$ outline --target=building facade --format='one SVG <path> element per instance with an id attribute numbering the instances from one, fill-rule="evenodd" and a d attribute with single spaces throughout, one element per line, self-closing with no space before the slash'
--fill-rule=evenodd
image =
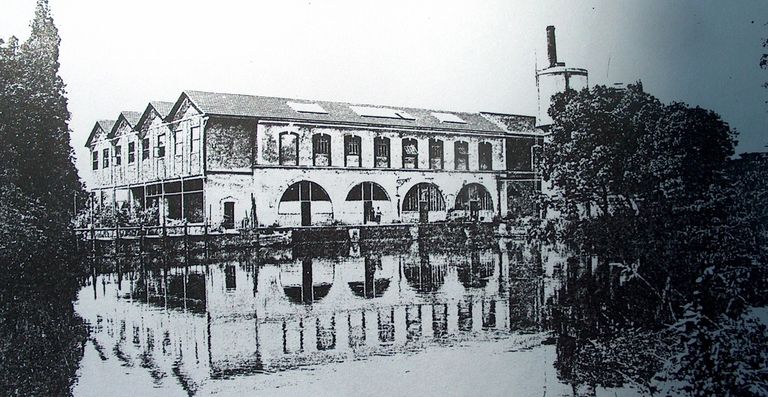
<path id="1" fill-rule="evenodd" d="M 311 226 L 315 225 L 431 222 L 458 219 L 486 221 L 512 213 L 522 205 L 519 198 L 541 185 L 533 168 L 544 135 L 534 129 L 535 117 L 490 113 L 443 112 L 429 110 L 192 91 L 184 91 L 175 102 L 150 102 L 143 112 L 122 112 L 115 121 L 97 121 L 86 144 L 91 151 L 95 203 L 133 210 L 156 207 L 161 221 L 198 223 L 207 221 L 214 227 L 232 229 L 246 225 Z"/>

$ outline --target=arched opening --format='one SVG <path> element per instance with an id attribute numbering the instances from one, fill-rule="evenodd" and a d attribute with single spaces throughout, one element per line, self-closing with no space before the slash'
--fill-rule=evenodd
<path id="1" fill-rule="evenodd" d="M 433 183 L 418 183 L 411 188 L 405 195 L 403 203 L 403 212 L 419 212 L 419 222 L 429 222 L 429 212 L 438 211 L 445 211 L 446 207 L 444 199 L 442 194 L 438 187 Z"/>
<path id="2" fill-rule="evenodd" d="M 278 208 L 278 212 L 289 224 L 299 224 L 302 226 L 309 226 L 313 224 L 321 223 L 330 221 L 333 217 L 332 203 L 328 194 L 319 184 L 309 181 L 302 181 L 291 184 L 281 197 Z"/>
<path id="3" fill-rule="evenodd" d="M 348 193 L 346 199 L 348 210 L 355 214 L 362 214 L 362 220 L 363 224 L 370 222 L 381 222 L 382 214 L 382 210 L 388 209 L 390 198 L 382 186 L 374 182 L 363 182 L 354 186 Z"/>
<path id="4" fill-rule="evenodd" d="M 462 187 L 456 197 L 453 215 L 453 219 L 458 218 L 468 219 L 473 221 L 482 220 L 490 220 L 493 216 L 493 212 L 494 208 L 493 203 L 492 196 L 484 186 L 478 183 L 471 183 Z"/>

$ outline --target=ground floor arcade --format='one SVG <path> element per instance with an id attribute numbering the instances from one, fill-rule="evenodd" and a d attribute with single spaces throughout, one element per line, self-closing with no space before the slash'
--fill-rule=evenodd
<path id="1" fill-rule="evenodd" d="M 233 229 L 255 225 L 264 226 L 304 226 L 378 224 L 432 222 L 451 220 L 470 220 L 484 222 L 510 214 L 517 217 L 531 215 L 531 194 L 540 184 L 531 180 L 506 180 L 497 173 L 439 172 L 428 171 L 392 172 L 377 170 L 325 170 L 292 168 L 284 169 L 265 168 L 241 173 L 216 173 L 190 178 L 180 178 L 151 183 L 96 190 L 97 202 L 103 206 L 109 205 L 133 211 L 153 209 L 158 221 L 200 223 L 207 221 L 215 228 Z"/>

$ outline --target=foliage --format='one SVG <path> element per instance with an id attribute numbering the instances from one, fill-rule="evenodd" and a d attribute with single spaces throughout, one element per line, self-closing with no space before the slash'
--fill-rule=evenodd
<path id="1" fill-rule="evenodd" d="M 4 266 L 0 276 L 0 332 L 3 336 L 0 346 L 0 390 L 2 395 L 68 395 L 82 349 L 85 331 L 79 318 L 74 314 L 72 303 L 79 286 L 79 276 L 84 272 L 75 254 L 71 227 L 74 200 L 83 202 L 84 193 L 75 168 L 69 138 L 67 101 L 63 82 L 58 73 L 58 48 L 60 40 L 45 0 L 39 0 L 29 39 L 20 45 L 15 37 L 0 42 L 0 259 Z"/>
<path id="2" fill-rule="evenodd" d="M 709 338 L 718 348 L 727 348 L 723 339 L 714 337 L 724 325 L 739 319 L 761 293 L 752 290 L 764 267 L 752 265 L 759 259 L 760 234 L 753 229 L 755 214 L 740 198 L 743 194 L 728 168 L 737 136 L 715 112 L 679 103 L 664 104 L 648 93 L 638 83 L 621 90 L 599 86 L 577 92 L 568 91 L 554 96 L 550 113 L 553 119 L 549 145 L 545 146 L 542 167 L 545 179 L 554 186 L 554 193 L 540 199 L 548 216 L 531 235 L 554 234 L 583 257 L 596 259 L 598 267 L 613 266 L 624 281 L 617 286 L 612 278 L 601 281 L 620 293 L 602 295 L 591 290 L 583 298 L 575 297 L 569 312 L 561 313 L 561 323 L 572 323 L 571 329 L 562 330 L 561 338 L 574 338 L 575 346 L 581 346 L 579 362 L 610 363 L 594 346 L 610 346 L 629 331 L 669 332 L 665 341 L 700 344 Z M 741 386 L 707 374 L 707 367 L 695 366 L 706 362 L 712 349 L 698 348 L 679 353 L 678 367 L 671 373 L 676 379 L 689 381 L 694 389 L 737 392 Z M 693 306 L 698 316 L 715 320 L 692 335 L 674 327 Z M 764 352 L 765 346 L 747 342 L 743 351 Z M 631 362 L 644 354 L 642 349 L 623 358 Z M 593 382 L 611 384 L 611 378 L 591 376 Z M 641 385 L 650 381 L 646 371 L 643 376 L 632 381 Z M 561 370 L 561 375 L 583 381 L 566 370 Z M 617 349 L 613 354 L 620 355 L 627 350 Z M 592 309 L 586 311 L 574 310 L 579 307 Z M 633 313 L 629 320 L 623 313 Z"/>

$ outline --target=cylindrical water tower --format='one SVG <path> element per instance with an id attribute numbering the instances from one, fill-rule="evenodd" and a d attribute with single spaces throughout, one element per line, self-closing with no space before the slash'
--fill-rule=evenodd
<path id="1" fill-rule="evenodd" d="M 555 94 L 569 89 L 580 90 L 588 86 L 588 73 L 586 69 L 566 67 L 565 62 L 558 62 L 554 26 L 549 26 L 546 28 L 547 34 L 547 43 L 548 63 L 547 67 L 536 72 L 536 82 L 538 94 L 538 104 L 537 127 L 545 127 L 552 124 L 552 120 L 548 113 L 551 102 L 551 97 Z"/>

